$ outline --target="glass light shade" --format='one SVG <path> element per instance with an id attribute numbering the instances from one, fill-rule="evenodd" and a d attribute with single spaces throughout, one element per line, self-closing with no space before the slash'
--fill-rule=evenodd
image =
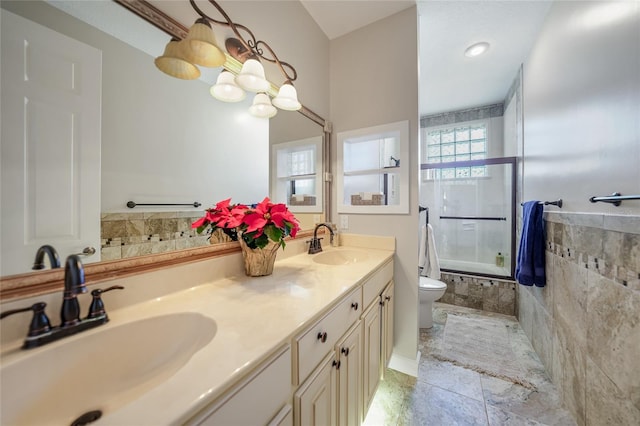
<path id="1" fill-rule="evenodd" d="M 200 69 L 185 59 L 181 46 L 182 41 L 172 39 L 166 46 L 163 55 L 155 59 L 154 63 L 159 70 L 173 77 L 188 80 L 197 79 L 200 75 Z"/>
<path id="2" fill-rule="evenodd" d="M 218 77 L 215 85 L 211 86 L 210 92 L 213 97 L 224 102 L 239 102 L 246 98 L 246 92 L 235 83 L 235 77 L 230 71 L 223 71 Z"/>
<path id="3" fill-rule="evenodd" d="M 226 61 L 226 57 L 224 53 L 218 46 L 213 32 L 209 23 L 202 18 L 197 20 L 195 24 L 191 27 L 187 36 L 185 39 L 185 43 L 183 48 L 186 59 L 195 64 L 208 67 L 218 67 L 223 65 Z"/>
<path id="4" fill-rule="evenodd" d="M 263 92 L 268 90 L 271 84 L 266 80 L 263 66 L 257 59 L 247 59 L 243 65 L 240 74 L 237 75 L 235 79 L 236 83 L 245 90 L 255 92 Z"/>
<path id="5" fill-rule="evenodd" d="M 290 84 L 286 83 L 281 86 L 277 96 L 272 101 L 275 106 L 283 110 L 294 111 L 301 109 L 301 104 L 298 100 L 297 96 L 297 92 L 294 86 Z"/>
<path id="6" fill-rule="evenodd" d="M 249 112 L 254 116 L 261 118 L 271 118 L 277 114 L 277 109 L 272 105 L 268 95 L 262 93 L 258 93 L 254 98 L 252 106 L 249 108 Z"/>

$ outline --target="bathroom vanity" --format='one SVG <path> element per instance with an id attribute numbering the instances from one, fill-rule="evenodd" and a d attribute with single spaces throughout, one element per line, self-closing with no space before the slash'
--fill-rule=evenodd
<path id="1" fill-rule="evenodd" d="M 296 425 L 361 424 L 393 348 L 393 238 L 341 235 L 344 246 L 313 255 L 304 254 L 304 241 L 291 241 L 277 262 L 272 276 L 253 278 L 242 275 L 240 253 L 102 283 L 102 286 L 118 284 L 127 288 L 104 299 L 111 320 L 107 325 L 29 351 L 18 349 L 20 342 L 3 343 L 0 376 L 3 384 L 1 424 L 38 423 L 44 421 L 67 424 L 86 412 L 99 409 L 103 414 L 94 424 L 245 424 Z M 3 305 L 3 310 L 32 302 L 25 299 Z M 50 313 L 59 307 L 56 300 L 48 300 Z"/>

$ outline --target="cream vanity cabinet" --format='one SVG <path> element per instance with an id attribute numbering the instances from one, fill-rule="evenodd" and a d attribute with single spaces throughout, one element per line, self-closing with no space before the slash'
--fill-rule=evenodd
<path id="1" fill-rule="evenodd" d="M 375 272 L 361 285 L 351 291 L 329 307 L 329 311 L 292 338 L 291 343 L 282 347 L 249 374 L 189 421 L 188 425 L 242 425 L 353 426 L 360 425 L 368 409 L 392 350 L 393 342 L 393 262 L 389 261 Z"/>
<path id="2" fill-rule="evenodd" d="M 335 352 L 338 362 L 337 366 L 338 384 L 338 393 L 337 424 L 343 426 L 360 425 L 362 418 L 362 348 L 362 332 L 361 321 L 357 321 L 356 323 L 340 342 L 336 345 Z"/>
<path id="3" fill-rule="evenodd" d="M 361 383 L 362 346 L 360 321 L 358 320 L 336 345 L 319 366 L 298 390 L 294 396 L 297 425 L 359 425 L 362 419 L 361 402 Z"/>
<path id="4" fill-rule="evenodd" d="M 291 402 L 291 347 L 287 344 L 259 366 L 253 373 L 235 385 L 220 398 L 189 421 L 187 425 L 243 425 L 293 426 L 293 414 Z"/>
<path id="5" fill-rule="evenodd" d="M 293 339 L 294 359 L 293 365 L 294 385 L 301 384 L 294 394 L 294 425 L 336 425 L 340 419 L 361 418 L 358 403 L 345 398 L 345 405 L 341 404 L 340 389 L 344 392 L 355 391 L 358 395 L 361 346 L 359 320 L 362 307 L 362 288 L 358 287 L 340 300 L 337 305 L 318 321 Z"/>
<path id="6" fill-rule="evenodd" d="M 379 383 L 389 361 L 393 348 L 393 336 L 394 284 L 392 280 L 393 272 L 393 263 L 388 263 L 383 269 L 364 284 L 363 289 L 363 297 L 366 307 L 362 316 L 363 350 L 363 379 L 362 412 L 366 415 Z"/>
<path id="7" fill-rule="evenodd" d="M 382 340 L 381 344 L 382 368 L 383 373 L 388 365 L 393 351 L 393 338 L 394 316 L 394 283 L 392 280 L 386 287 L 382 294 L 380 299 L 381 311 L 381 328 Z"/>
<path id="8" fill-rule="evenodd" d="M 321 425 L 360 425 L 364 417 L 379 383 L 383 367 L 386 367 L 393 343 L 393 322 L 387 318 L 393 315 L 393 285 L 391 280 L 393 275 L 393 262 L 389 262 L 374 274 L 362 285 L 343 298 L 332 310 L 293 340 L 293 366 L 294 386 L 300 385 L 294 394 L 294 424 L 298 426 Z M 362 309 L 363 303 L 368 306 L 365 313 Z"/>

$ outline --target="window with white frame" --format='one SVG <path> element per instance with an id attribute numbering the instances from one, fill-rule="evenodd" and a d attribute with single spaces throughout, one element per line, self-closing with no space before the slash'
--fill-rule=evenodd
<path id="1" fill-rule="evenodd" d="M 338 146 L 337 151 L 337 213 L 369 213 L 402 214 L 409 212 L 408 195 L 409 167 L 409 121 L 403 121 L 337 133 Z"/>
<path id="2" fill-rule="evenodd" d="M 464 124 L 436 128 L 422 128 L 422 163 L 432 164 L 486 159 L 488 150 L 488 135 L 486 123 Z M 437 169 L 429 169 L 427 179 L 461 179 L 483 177 L 487 176 L 486 166 L 457 166 L 455 167 L 445 167 Z"/>
<path id="3" fill-rule="evenodd" d="M 317 212 L 322 210 L 321 174 L 322 170 L 322 136 L 312 138 L 272 145 L 271 192 L 271 199 L 275 202 L 287 204 L 292 212 Z"/>

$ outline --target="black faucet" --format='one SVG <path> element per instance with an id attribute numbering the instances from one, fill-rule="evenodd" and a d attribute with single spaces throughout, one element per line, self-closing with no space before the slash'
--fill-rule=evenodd
<path id="1" fill-rule="evenodd" d="M 56 250 L 50 245 L 42 245 L 37 251 L 32 269 L 35 270 L 40 270 L 45 268 L 44 259 L 45 254 L 49 258 L 49 262 L 52 269 L 59 268 L 61 267 L 60 259 Z"/>
<path id="2" fill-rule="evenodd" d="M 28 307 L 6 311 L 0 314 L 0 319 L 21 312 L 33 311 L 33 318 L 30 324 L 28 334 L 22 347 L 24 349 L 34 348 L 70 335 L 102 325 L 109 321 L 100 295 L 105 292 L 116 289 L 125 289 L 121 286 L 113 286 L 103 290 L 97 289 L 92 291 L 93 300 L 86 318 L 80 320 L 80 306 L 76 295 L 86 291 L 84 268 L 78 255 L 70 255 L 65 261 L 65 274 L 63 300 L 61 310 L 61 324 L 57 327 L 51 327 L 49 320 L 45 312 L 46 303 L 40 302 L 36 303 Z"/>
<path id="3" fill-rule="evenodd" d="M 325 223 L 320 223 L 315 226 L 313 237 L 309 242 L 309 247 L 308 254 L 313 254 L 317 253 L 322 252 L 321 242 L 319 241 L 323 238 L 318 238 L 317 235 L 318 229 L 323 226 L 329 230 L 330 234 L 330 243 L 333 244 L 335 234 L 332 228 L 329 224 Z"/>
<path id="4" fill-rule="evenodd" d="M 87 289 L 85 285 L 85 277 L 83 265 L 78 255 L 71 255 L 67 257 L 65 264 L 65 283 L 60 317 L 61 319 L 61 327 L 66 327 L 75 325 L 80 322 L 80 307 L 77 298 L 77 294 L 82 293 L 86 293 Z"/>

